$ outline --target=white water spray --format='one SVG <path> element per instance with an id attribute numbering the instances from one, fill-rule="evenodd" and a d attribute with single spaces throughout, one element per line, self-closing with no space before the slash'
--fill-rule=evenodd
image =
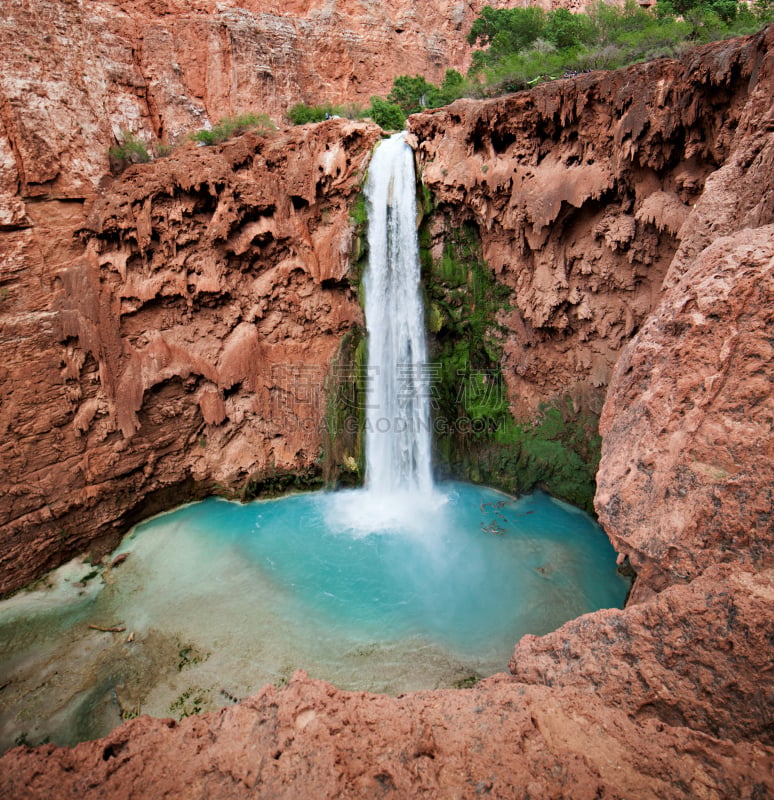
<path id="1" fill-rule="evenodd" d="M 392 494 L 396 492 L 427 493 L 432 491 L 429 388 L 423 309 L 419 288 L 420 270 L 416 225 L 416 191 L 413 152 L 405 141 L 405 133 L 399 133 L 379 145 L 371 161 L 367 183 L 369 260 L 365 278 L 365 311 L 368 334 L 368 385 L 366 423 L 366 487 L 371 493 Z"/>

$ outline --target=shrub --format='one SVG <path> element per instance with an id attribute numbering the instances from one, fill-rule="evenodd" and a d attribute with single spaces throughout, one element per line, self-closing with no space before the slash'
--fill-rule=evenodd
<path id="1" fill-rule="evenodd" d="M 474 22 L 467 39 L 471 45 L 475 44 L 488 45 L 491 58 L 495 59 L 506 53 L 510 53 L 527 47 L 537 39 L 544 36 L 546 25 L 546 13 L 539 7 L 508 9 L 494 9 L 490 7 L 484 7 L 480 15 Z"/>
<path id="2" fill-rule="evenodd" d="M 121 141 L 117 145 L 110 147 L 108 153 L 111 161 L 124 162 L 126 167 L 130 164 L 146 163 L 150 162 L 152 158 L 144 142 L 128 131 L 121 131 Z"/>
<path id="3" fill-rule="evenodd" d="M 325 119 L 326 115 L 331 116 L 337 113 L 335 108 L 331 104 L 312 106 L 307 105 L 304 103 L 298 103 L 290 108 L 287 114 L 288 117 L 294 125 L 299 125 L 314 122 L 318 122 Z"/>
<path id="4" fill-rule="evenodd" d="M 411 76 L 402 74 L 394 79 L 392 90 L 387 98 L 387 102 L 398 106 L 406 116 L 420 111 L 428 107 L 431 103 L 431 96 L 439 90 L 420 75 Z"/>
<path id="5" fill-rule="evenodd" d="M 389 102 L 386 100 L 374 95 L 371 99 L 371 106 L 368 113 L 375 123 L 386 130 L 402 130 L 405 124 L 406 117 L 400 106 Z"/>
<path id="6" fill-rule="evenodd" d="M 209 130 L 205 129 L 200 131 L 193 135 L 193 139 L 198 142 L 209 146 L 224 142 L 233 136 L 242 134 L 248 131 L 253 131 L 262 136 L 277 128 L 267 115 L 261 114 L 248 113 L 234 117 L 225 117 Z"/>
<path id="7" fill-rule="evenodd" d="M 293 125 L 297 125 L 322 121 L 328 117 L 343 117 L 353 120 L 360 119 L 365 115 L 367 110 L 355 103 L 348 103 L 341 105 L 334 105 L 329 103 L 311 106 L 302 102 L 296 104 L 289 109 L 286 115 Z"/>
<path id="8" fill-rule="evenodd" d="M 665 56 L 678 56 L 687 46 L 732 35 L 751 33 L 774 18 L 774 0 L 757 0 L 751 7 L 738 0 L 659 0 L 654 13 L 641 9 L 634 0 L 626 0 L 624 7 L 600 3 L 590 7 L 588 13 L 573 14 L 562 8 L 547 13 L 537 9 L 502 9 L 484 8 L 472 27 L 468 38 L 469 42 L 487 48 L 474 51 L 465 91 L 472 92 L 477 88 L 472 79 L 475 75 L 484 94 L 491 95 L 525 88 L 538 82 L 586 69 L 622 67 L 639 61 Z"/>

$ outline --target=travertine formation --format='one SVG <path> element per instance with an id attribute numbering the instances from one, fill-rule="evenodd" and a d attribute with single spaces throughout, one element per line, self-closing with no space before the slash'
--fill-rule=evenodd
<path id="1" fill-rule="evenodd" d="M 1 424 L 4 434 L 0 447 L 5 479 L 0 499 L 0 592 L 23 586 L 41 571 L 82 550 L 105 551 L 137 518 L 220 487 L 235 491 L 286 472 L 319 478 L 321 453 L 326 441 L 324 384 L 343 334 L 363 319 L 354 289 L 346 282 L 354 224 L 348 214 L 380 130 L 374 125 L 335 120 L 261 138 L 248 134 L 216 149 L 189 145 L 152 164 L 133 167 L 103 197 L 90 200 L 86 217 L 80 204 L 45 202 L 47 214 L 35 225 L 5 234 L 7 292 L 0 309 L 0 339 L 3 343 Z M 79 228 L 85 245 L 67 227 Z M 83 216 L 66 215 L 74 204 Z"/>
<path id="2" fill-rule="evenodd" d="M 758 76 L 763 51 L 752 41 L 745 45 L 714 47 L 675 63 L 654 62 L 618 71 L 582 75 L 483 103 L 467 100 L 410 119 L 409 126 L 418 141 L 418 156 L 424 184 L 432 189 L 436 207 L 436 248 L 441 248 L 445 227 L 472 222 L 480 232 L 484 256 L 503 282 L 512 288 L 511 312 L 500 321 L 509 329 L 502 366 L 515 414 L 532 413 L 550 397 L 568 392 L 579 406 L 587 403 L 599 410 L 622 347 L 643 324 L 659 300 L 662 283 L 679 245 L 681 255 L 698 248 L 687 243 L 697 214 L 682 228 L 703 192 L 707 180 L 755 130 L 737 130 L 762 112 L 771 87 Z M 749 80 L 761 83 L 760 102 L 748 102 Z M 767 177 L 765 163 L 745 183 L 748 188 Z"/>
<path id="3" fill-rule="evenodd" d="M 589 403 L 606 391 L 597 509 L 607 533 L 639 574 L 627 608 L 587 615 L 542 638 L 526 637 L 516 646 L 508 675 L 494 676 L 470 690 L 417 693 L 397 698 L 343 692 L 300 674 L 282 691 L 271 687 L 236 706 L 179 723 L 142 718 L 128 722 L 105 739 L 73 748 L 16 748 L 0 759 L 0 792 L 5 797 L 494 797 L 765 798 L 774 792 L 774 712 L 772 512 L 774 180 L 773 160 L 774 33 L 773 29 L 751 38 L 704 46 L 676 62 L 656 62 L 617 73 L 585 75 L 486 103 L 464 102 L 411 120 L 424 177 L 436 197 L 438 241 L 446 224 L 477 223 L 489 263 L 516 292 L 503 365 L 513 400 L 527 410 L 562 389 Z M 64 529 L 64 548 L 82 548 L 139 504 L 168 503 L 164 488 L 224 479 L 235 485 L 276 462 L 298 469 L 311 465 L 319 439 L 268 426 L 270 403 L 291 396 L 289 385 L 265 380 L 265 365 L 294 352 L 314 369 L 330 364 L 342 335 L 361 319 L 346 273 L 351 231 L 347 211 L 378 129 L 335 121 L 263 139 L 247 135 L 215 150 L 187 148 L 156 164 L 134 168 L 87 203 L 54 193 L 58 172 L 34 202 L 29 191 L 11 192 L 2 227 L 5 296 L 1 299 L 3 468 L 11 470 L 1 500 L 5 588 L 58 560 L 59 519 L 78 519 L 77 531 Z M 17 163 L 5 150 L 3 176 Z"/>

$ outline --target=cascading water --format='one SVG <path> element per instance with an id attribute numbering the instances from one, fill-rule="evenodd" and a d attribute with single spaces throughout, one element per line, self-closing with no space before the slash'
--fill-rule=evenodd
<path id="1" fill-rule="evenodd" d="M 429 424 L 429 391 L 423 308 L 419 289 L 420 271 L 416 225 L 416 191 L 413 152 L 405 141 L 405 133 L 398 133 L 379 145 L 371 161 L 367 185 L 369 262 L 365 278 L 366 303 L 365 308 L 368 337 L 368 394 L 366 416 L 366 487 L 371 493 L 386 494 L 401 492 L 426 494 L 432 490 L 431 447 Z"/>
<path id="2" fill-rule="evenodd" d="M 402 134 L 382 143 L 372 159 L 368 184 L 370 261 L 366 277 L 369 368 L 366 426 L 366 489 L 296 495 L 246 504 L 213 499 L 183 507 L 142 524 L 125 539 L 113 566 L 129 560 L 116 571 L 79 560 L 65 567 L 39 591 L 16 595 L 0 604 L 0 716 L 0 751 L 22 741 L 70 744 L 106 734 L 130 713 L 183 716 L 253 694 L 266 682 L 285 681 L 297 665 L 344 688 L 396 693 L 448 686 L 502 669 L 520 635 L 546 632 L 581 613 L 623 602 L 627 586 L 615 571 L 614 551 L 591 519 L 540 494 L 518 500 L 481 487 L 452 483 L 433 485 L 431 472 L 428 369 L 420 292 L 413 155 Z M 131 631 L 124 641 L 104 631 Z"/>

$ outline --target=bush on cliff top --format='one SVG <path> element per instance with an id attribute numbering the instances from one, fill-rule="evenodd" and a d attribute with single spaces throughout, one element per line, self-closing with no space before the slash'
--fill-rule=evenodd
<path id="1" fill-rule="evenodd" d="M 398 105 L 374 95 L 371 99 L 371 106 L 368 113 L 372 120 L 381 127 L 386 130 L 400 130 L 405 126 L 406 115 Z"/>
<path id="2" fill-rule="evenodd" d="M 356 104 L 335 105 L 328 103 L 317 105 L 309 105 L 302 102 L 294 105 L 286 113 L 287 118 L 295 125 L 320 122 L 328 118 L 343 117 L 350 119 L 361 119 L 367 111 Z"/>
<path id="3" fill-rule="evenodd" d="M 193 139 L 202 144 L 209 146 L 224 142 L 233 136 L 252 131 L 264 136 L 277 127 L 266 114 L 247 113 L 239 116 L 221 118 L 219 122 L 210 129 L 202 130 L 193 135 Z"/>
<path id="4" fill-rule="evenodd" d="M 460 97 L 494 96 L 527 88 L 541 82 L 596 69 L 615 69 L 652 58 L 677 56 L 687 47 L 721 38 L 755 32 L 763 25 L 774 20 L 774 0 L 757 0 L 751 6 L 741 0 L 659 0 L 654 12 L 643 9 L 633 0 L 628 0 L 623 7 L 598 3 L 586 13 L 574 14 L 563 8 L 547 12 L 538 7 L 499 9 L 484 7 L 472 26 L 467 38 L 470 44 L 479 47 L 474 51 L 471 69 L 466 77 L 449 69 L 441 86 L 436 86 L 420 75 L 401 75 L 396 78 L 387 99 L 373 98 L 370 116 L 384 128 L 402 128 L 407 115 L 447 104 Z"/>
<path id="5" fill-rule="evenodd" d="M 474 52 L 468 87 L 469 94 L 495 95 L 525 88 L 542 80 L 554 79 L 574 72 L 604 68 L 617 68 L 652 58 L 678 55 L 687 47 L 717 39 L 754 32 L 774 18 L 773 0 L 759 0 L 751 7 L 736 0 L 659 0 L 654 13 L 641 8 L 631 0 L 622 7 L 599 3 L 587 13 L 572 14 L 564 8 L 546 12 L 538 8 L 495 9 L 486 7 L 474 23 L 467 40 L 480 48 Z"/>

